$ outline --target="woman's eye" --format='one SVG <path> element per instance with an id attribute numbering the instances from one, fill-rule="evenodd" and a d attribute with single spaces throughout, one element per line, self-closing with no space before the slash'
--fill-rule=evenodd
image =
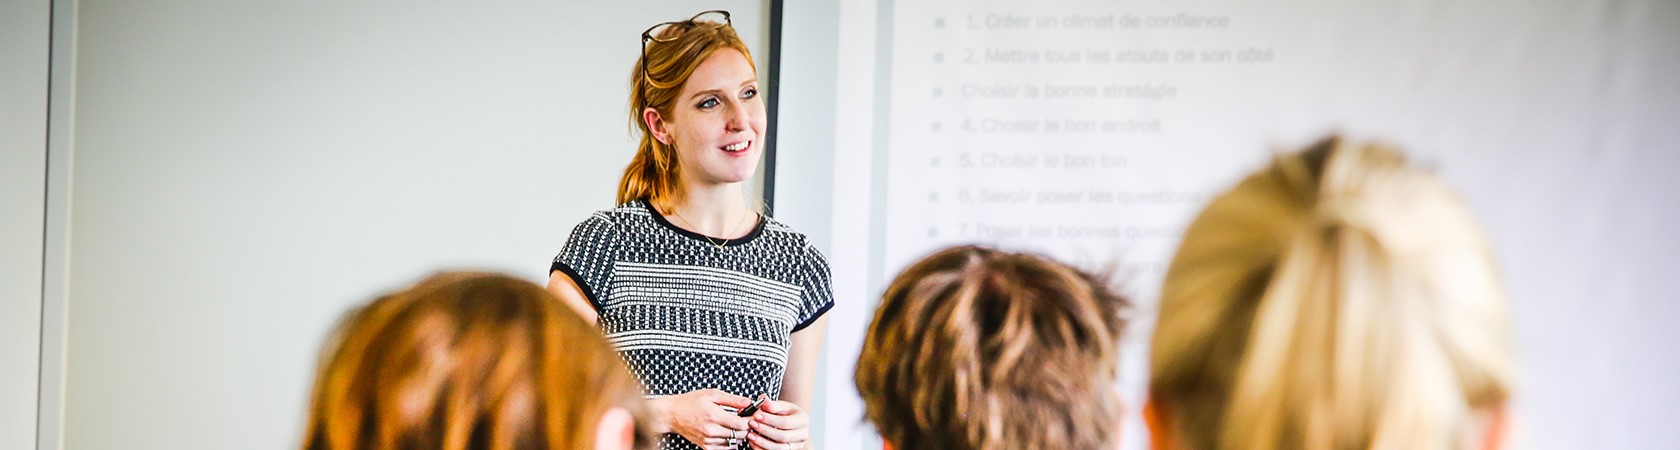
<path id="1" fill-rule="evenodd" d="M 750 99 L 756 97 L 758 90 L 755 88 L 749 88 L 742 92 L 741 98 L 746 99 Z"/>
<path id="2" fill-rule="evenodd" d="M 709 109 L 715 107 L 719 104 L 718 100 L 714 98 L 707 98 L 698 104 L 697 107 L 701 109 Z"/>

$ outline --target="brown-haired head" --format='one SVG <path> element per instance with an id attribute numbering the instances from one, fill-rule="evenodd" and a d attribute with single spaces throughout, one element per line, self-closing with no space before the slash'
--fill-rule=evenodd
<path id="1" fill-rule="evenodd" d="M 711 55 L 720 51 L 738 51 L 748 61 L 753 61 L 750 51 L 731 26 L 706 20 L 675 22 L 663 28 L 654 38 L 646 42 L 644 52 L 633 67 L 630 86 L 629 116 L 632 126 L 640 131 L 638 149 L 621 177 L 616 199 L 619 204 L 641 199 L 648 200 L 659 211 L 670 211 L 682 199 L 678 153 L 672 145 L 658 141 L 644 118 L 644 111 L 652 107 L 662 117 L 673 117 L 673 106 L 693 73 Z"/>
<path id="2" fill-rule="evenodd" d="M 1118 347 L 1124 324 L 1121 313 L 1126 301 L 1108 288 L 1105 281 L 1044 257 L 966 245 L 937 252 L 909 267 L 889 285 L 869 327 L 854 378 L 865 403 L 867 416 L 885 440 L 900 449 L 994 450 L 999 449 L 1095 449 L 1116 443 L 1121 406 L 1115 387 Z"/>
<path id="3" fill-rule="evenodd" d="M 644 424 L 640 388 L 600 333 L 536 284 L 495 274 L 446 273 L 432 276 L 407 289 L 378 299 L 346 316 L 328 343 L 315 381 L 303 450 L 387 450 L 424 448 L 458 450 L 586 449 L 595 446 L 597 426 L 609 412 Z M 639 429 L 633 438 L 641 449 L 652 439 Z"/>

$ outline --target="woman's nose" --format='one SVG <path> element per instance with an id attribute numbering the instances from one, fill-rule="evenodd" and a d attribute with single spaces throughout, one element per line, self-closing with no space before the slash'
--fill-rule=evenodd
<path id="1" fill-rule="evenodd" d="M 736 105 L 730 109 L 729 113 L 726 118 L 726 127 L 727 131 L 740 131 L 746 129 L 750 119 L 750 111 L 743 105 Z"/>

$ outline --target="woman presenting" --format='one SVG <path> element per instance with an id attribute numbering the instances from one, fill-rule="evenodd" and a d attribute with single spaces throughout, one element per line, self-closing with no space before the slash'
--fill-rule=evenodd
<path id="1" fill-rule="evenodd" d="M 825 329 L 824 313 L 833 306 L 827 262 L 804 235 L 753 210 L 744 199 L 743 182 L 753 175 L 761 156 L 767 116 L 749 50 L 732 29 L 727 11 L 707 11 L 688 20 L 658 24 L 642 33 L 643 50 L 631 77 L 630 113 L 641 134 L 639 148 L 620 181 L 616 208 L 595 213 L 575 227 L 551 268 L 548 289 L 601 328 L 645 388 L 663 449 L 797 449 L 806 448 L 816 360 Z M 752 411 L 752 402 L 762 396 L 770 399 Z"/>

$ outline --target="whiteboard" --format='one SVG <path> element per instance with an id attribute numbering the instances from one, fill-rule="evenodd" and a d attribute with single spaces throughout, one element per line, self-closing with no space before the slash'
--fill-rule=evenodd
<path id="1" fill-rule="evenodd" d="M 1520 442 L 1543 448 L 1638 448 L 1680 439 L 1666 422 L 1680 416 L 1680 363 L 1668 343 L 1680 338 L 1664 320 L 1680 313 L 1680 291 L 1672 275 L 1680 263 L 1680 242 L 1668 234 L 1680 226 L 1680 125 L 1680 6 L 1673 2 L 1461 2 L 1392 0 L 1372 2 L 1286 1 L 991 2 L 889 1 L 842 16 L 841 37 L 869 37 L 874 44 L 842 49 L 840 72 L 873 78 L 841 85 L 837 135 L 866 131 L 869 140 L 837 137 L 834 216 L 835 280 L 867 305 L 836 312 L 830 341 L 829 378 L 847 384 L 874 297 L 898 269 L 941 246 L 972 242 L 1046 253 L 1092 269 L 1116 264 L 1123 286 L 1139 302 L 1124 350 L 1122 389 L 1133 408 L 1125 427 L 1126 448 L 1142 448 L 1146 437 L 1136 411 L 1143 399 L 1147 343 L 1160 279 L 1185 225 L 1206 202 L 1276 153 L 1301 147 L 1331 132 L 1394 144 L 1458 188 L 1489 231 L 1512 303 L 1521 379 L 1514 405 Z M 868 431 L 850 419 L 862 416 L 855 391 L 830 397 L 830 426 Z M 866 435 L 830 439 L 834 448 L 878 448 Z"/>

